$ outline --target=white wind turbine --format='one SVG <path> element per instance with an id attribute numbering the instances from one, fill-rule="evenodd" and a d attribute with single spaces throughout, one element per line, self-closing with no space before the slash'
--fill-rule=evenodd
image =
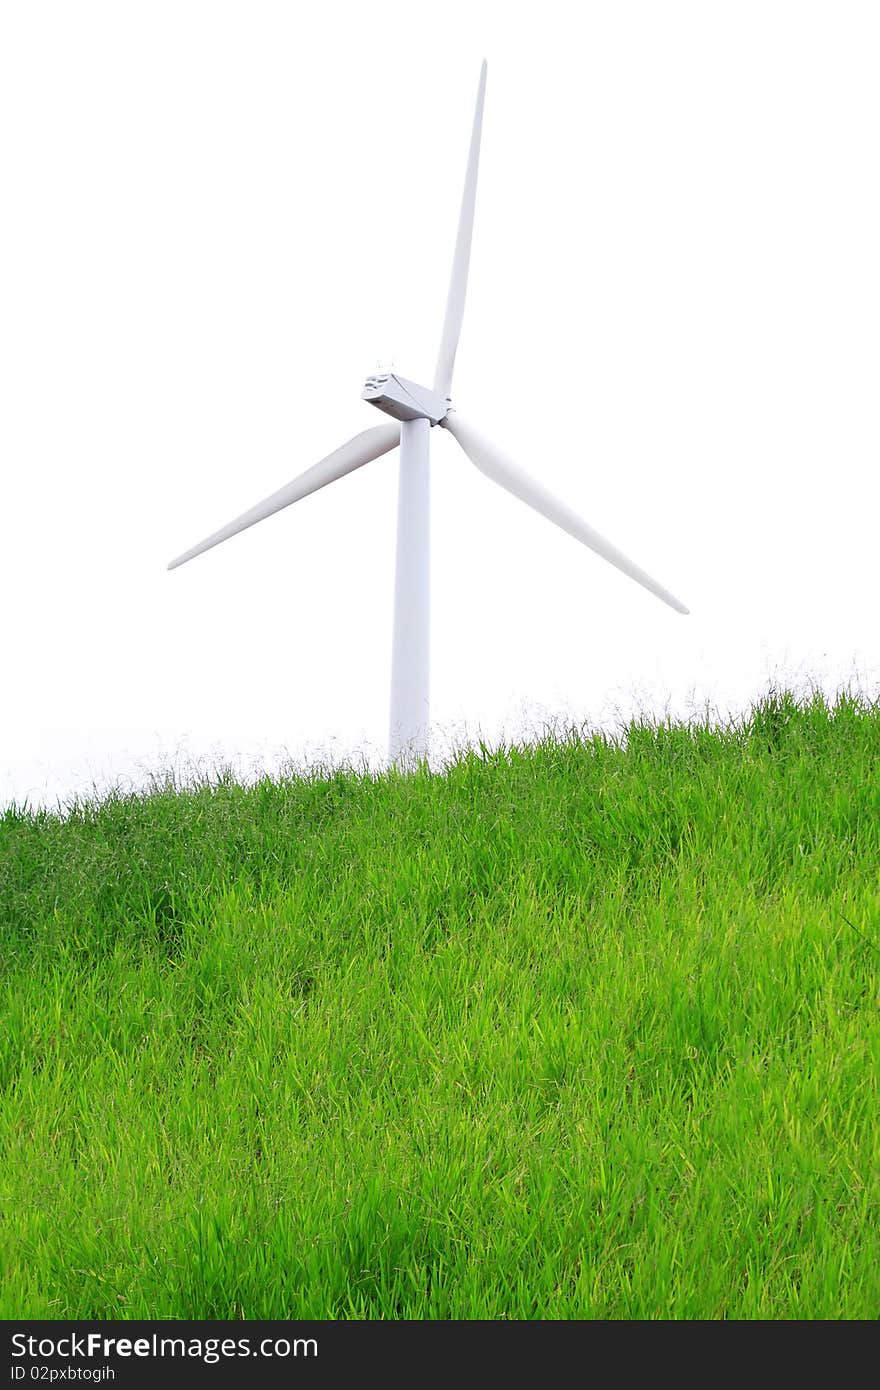
<path id="1" fill-rule="evenodd" d="M 363 431 L 263 501 L 173 560 L 167 568 L 174 568 L 400 445 L 399 490 L 390 713 L 389 755 L 392 762 L 411 767 L 427 754 L 429 719 L 429 444 L 431 427 L 441 424 L 458 442 L 469 459 L 486 476 L 577 539 L 678 612 L 686 615 L 688 608 L 479 433 L 451 404 L 450 393 L 454 361 L 463 318 L 473 225 L 487 63 L 482 64 L 444 324 L 432 389 L 390 373 L 368 377 L 361 397 L 396 420 Z"/>

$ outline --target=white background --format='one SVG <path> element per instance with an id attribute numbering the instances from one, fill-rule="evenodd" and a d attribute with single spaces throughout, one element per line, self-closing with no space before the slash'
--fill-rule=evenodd
<path id="1" fill-rule="evenodd" d="M 381 758 L 387 726 L 397 462 L 392 454 L 170 574 L 166 562 L 380 417 L 359 399 L 364 377 L 381 364 L 429 381 L 438 346 L 480 59 L 490 64 L 470 284 L 453 394 L 462 412 L 692 607 L 683 619 L 485 480 L 439 429 L 433 439 L 433 713 L 438 754 L 462 736 L 511 737 L 550 718 L 606 723 L 634 710 L 740 709 L 773 678 L 876 690 L 880 663 L 877 587 L 880 319 L 880 7 L 872 3 L 456 3 L 102 3 L 7 2 L 0 11 L 0 552 L 4 665 L 0 685 L 0 800 L 46 801 L 192 759 Z"/>

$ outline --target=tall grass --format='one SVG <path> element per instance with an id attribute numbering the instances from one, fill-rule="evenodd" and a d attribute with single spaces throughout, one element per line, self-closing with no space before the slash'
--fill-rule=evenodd
<path id="1" fill-rule="evenodd" d="M 251 786 L 173 787 L 76 806 L 66 816 L 12 809 L 0 818 L 0 1316 L 42 1318 L 872 1318 L 880 1314 L 880 707 L 855 697 L 804 700 L 772 691 L 744 720 L 726 727 L 632 724 L 621 741 L 587 734 L 463 756 L 441 773 L 303 776 Z"/>

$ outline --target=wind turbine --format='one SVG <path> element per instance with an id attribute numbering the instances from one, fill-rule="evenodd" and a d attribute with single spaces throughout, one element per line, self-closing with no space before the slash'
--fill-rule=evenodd
<path id="1" fill-rule="evenodd" d="M 400 446 L 400 459 L 389 739 L 389 760 L 403 767 L 412 767 L 427 754 L 429 721 L 429 446 L 431 429 L 438 424 L 449 431 L 478 470 L 623 572 L 679 613 L 687 614 L 687 607 L 490 442 L 453 407 L 450 395 L 454 362 L 463 318 L 472 236 L 487 67 L 482 63 L 446 310 L 433 387 L 422 386 L 391 372 L 369 376 L 361 397 L 395 420 L 363 431 L 263 501 L 173 560 L 167 568 L 173 569 L 315 491 Z"/>

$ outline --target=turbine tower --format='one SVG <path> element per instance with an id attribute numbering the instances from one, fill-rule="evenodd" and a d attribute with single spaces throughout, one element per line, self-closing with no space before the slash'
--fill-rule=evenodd
<path id="1" fill-rule="evenodd" d="M 427 755 L 429 726 L 430 560 L 429 450 L 431 429 L 438 424 L 450 432 L 476 469 L 565 531 L 678 612 L 686 615 L 687 607 L 489 441 L 454 408 L 450 394 L 455 356 L 463 319 L 473 227 L 487 66 L 482 62 L 446 310 L 433 387 L 423 386 L 392 372 L 369 376 L 361 396 L 395 421 L 368 428 L 245 513 L 171 561 L 167 569 L 173 569 L 249 527 L 399 446 L 400 453 L 389 738 L 389 761 L 403 768 L 412 768 Z"/>

